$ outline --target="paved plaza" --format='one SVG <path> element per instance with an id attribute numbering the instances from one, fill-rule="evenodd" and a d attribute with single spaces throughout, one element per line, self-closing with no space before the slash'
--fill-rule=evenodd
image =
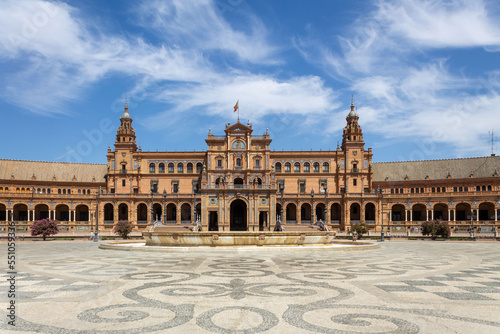
<path id="1" fill-rule="evenodd" d="M 361 251 L 330 251 L 299 248 L 277 249 L 238 249 L 219 251 L 215 249 L 200 249 L 178 252 L 154 252 L 101 250 L 96 243 L 79 241 L 17 242 L 16 327 L 7 325 L 6 316 L 8 281 L 4 273 L 0 284 L 2 312 L 1 333 L 13 330 L 23 333 L 140 333 L 144 332 L 193 333 L 423 333 L 500 333 L 500 242 L 432 242 L 392 241 L 381 244 L 381 248 Z M 1 264 L 7 266 L 6 252 L 1 250 Z M 0 247 L 7 248 L 7 242 L 1 242 Z"/>

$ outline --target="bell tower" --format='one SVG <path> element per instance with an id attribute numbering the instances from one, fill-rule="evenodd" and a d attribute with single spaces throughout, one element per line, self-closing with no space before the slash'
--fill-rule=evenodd
<path id="1" fill-rule="evenodd" d="M 125 149 L 129 150 L 131 149 L 134 153 L 137 149 L 135 131 L 132 126 L 132 119 L 128 111 L 128 105 L 126 101 L 124 111 L 124 112 L 120 119 L 121 124 L 117 131 L 115 146 L 115 150 L 121 149 Z"/>
<path id="2" fill-rule="evenodd" d="M 354 147 L 364 149 L 364 143 L 362 131 L 361 127 L 358 123 L 359 117 L 356 112 L 354 106 L 352 98 L 351 103 L 351 110 L 346 118 L 347 124 L 343 131 L 342 147 L 341 147 L 344 152 L 350 147 Z"/>

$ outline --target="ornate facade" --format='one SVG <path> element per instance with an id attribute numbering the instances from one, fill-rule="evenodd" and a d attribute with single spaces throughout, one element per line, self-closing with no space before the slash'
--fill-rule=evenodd
<path id="1" fill-rule="evenodd" d="M 372 148 L 365 149 L 363 134 L 352 102 L 342 137 L 342 145 L 333 151 L 276 151 L 271 149 L 272 140 L 267 130 L 263 135 L 254 135 L 251 124 L 225 124 L 224 135 L 213 135 L 210 129 L 206 139 L 207 149 L 202 152 L 155 152 L 143 151 L 136 145 L 136 136 L 127 105 L 121 118 L 113 150 L 107 149 L 107 165 L 0 160 L 0 228 L 4 228 L 9 220 L 19 221 L 18 228 L 27 231 L 34 220 L 48 217 L 59 221 L 62 230 L 88 232 L 93 230 L 97 219 L 101 231 L 109 230 L 120 220 L 131 220 L 139 231 L 158 221 L 167 224 L 190 224 L 199 218 L 204 230 L 243 231 L 273 230 L 278 219 L 286 226 L 314 223 L 321 220 L 334 230 L 346 231 L 356 222 L 366 223 L 374 231 L 380 231 L 383 223 L 391 232 L 417 230 L 422 221 L 434 219 L 448 220 L 455 230 L 466 230 L 474 220 L 476 229 L 492 231 L 499 227 L 498 212 L 500 205 L 499 157 L 382 163 L 372 163 Z"/>

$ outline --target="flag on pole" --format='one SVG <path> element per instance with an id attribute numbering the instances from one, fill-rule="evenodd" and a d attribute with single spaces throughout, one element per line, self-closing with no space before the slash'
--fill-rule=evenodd
<path id="1" fill-rule="evenodd" d="M 238 100 L 234 107 L 234 111 L 235 113 L 238 109 L 239 111 L 239 105 L 238 107 L 239 101 L 240 100 Z"/>

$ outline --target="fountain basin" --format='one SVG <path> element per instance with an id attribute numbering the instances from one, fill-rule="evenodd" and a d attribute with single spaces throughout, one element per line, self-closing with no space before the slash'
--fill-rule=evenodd
<path id="1" fill-rule="evenodd" d="M 237 232 L 233 231 L 229 232 L 217 232 L 203 231 L 201 232 L 165 231 L 142 232 L 143 237 L 146 242 L 146 246 L 176 246 L 180 247 L 219 246 L 283 246 L 306 245 L 331 245 L 334 241 L 336 234 L 334 231 L 307 231 L 259 232 Z"/>

